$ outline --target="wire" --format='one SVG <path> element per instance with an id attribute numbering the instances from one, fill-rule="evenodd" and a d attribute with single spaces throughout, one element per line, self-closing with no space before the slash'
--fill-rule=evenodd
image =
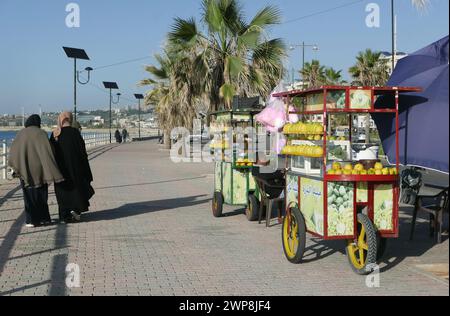
<path id="1" fill-rule="evenodd" d="M 98 85 L 91 82 L 90 82 L 87 84 L 95 88 L 105 94 L 109 95 L 109 91 L 104 88 L 103 88 Z M 137 100 L 133 100 L 125 97 L 123 96 L 127 94 L 122 93 L 120 99 L 123 100 L 127 101 L 131 103 L 135 103 L 136 101 Z M 82 77 L 84 76 L 80 76 L 83 78 L 81 79 L 86 79 Z"/>
<path id="2" fill-rule="evenodd" d="M 94 68 L 93 67 L 93 71 L 99 70 L 102 69 L 109 68 L 121 65 L 132 63 L 139 61 L 140 61 L 151 58 L 151 56 L 144 56 L 146 57 L 141 57 L 133 59 L 120 62 L 115 63 L 113 64 L 102 66 Z M 79 72 L 82 73 L 86 71 L 87 70 L 84 70 L 82 71 Z"/>
<path id="3" fill-rule="evenodd" d="M 355 1 L 351 2 L 338 6 L 328 9 L 320 11 L 313 13 L 297 18 L 280 23 L 282 24 L 286 24 L 296 22 L 305 19 L 310 18 L 315 16 L 320 15 L 333 11 L 341 9 L 347 7 L 355 5 L 367 1 L 365 0 L 357 0 L 359 1 Z"/>

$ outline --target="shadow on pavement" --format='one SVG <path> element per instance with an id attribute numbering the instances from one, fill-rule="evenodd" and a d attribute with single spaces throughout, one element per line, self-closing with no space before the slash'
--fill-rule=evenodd
<path id="1" fill-rule="evenodd" d="M 118 188 L 132 187 L 139 186 L 143 186 L 161 184 L 171 183 L 189 181 L 203 179 L 207 178 L 204 176 L 200 177 L 197 177 L 180 179 L 166 180 L 154 182 L 145 183 L 133 184 L 119 185 L 115 186 L 103 187 L 95 188 L 95 190 L 102 190 Z"/>
<path id="2" fill-rule="evenodd" d="M 141 215 L 149 213 L 164 211 L 180 208 L 189 207 L 203 204 L 210 201 L 210 198 L 199 200 L 199 198 L 203 198 L 208 195 L 199 195 L 197 196 L 187 197 L 171 199 L 143 202 L 126 204 L 116 209 L 106 210 L 83 214 L 83 222 L 108 221 Z"/>
<path id="3" fill-rule="evenodd" d="M 416 225 L 414 241 L 409 239 L 411 229 L 412 221 L 410 217 L 400 219 L 400 238 L 388 240 L 386 252 L 381 261 L 381 263 L 385 264 L 385 267 L 381 268 L 381 272 L 387 271 L 395 267 L 408 258 L 420 257 L 438 245 L 436 243 L 433 237 L 430 237 L 428 219 L 424 217 L 419 217 L 419 221 Z M 443 242 L 448 241 L 448 234 L 443 236 Z M 444 222 L 444 227 L 448 227 L 448 218 Z M 447 264 L 448 262 L 448 256 L 447 258 Z"/>
<path id="4" fill-rule="evenodd" d="M 19 235 L 22 235 L 22 228 L 25 222 L 25 213 L 23 210 L 20 216 L 14 222 L 0 245 L 0 275 L 1 275 L 7 262 L 11 260 L 17 259 L 54 251 L 63 251 L 67 253 L 55 255 L 53 258 L 51 268 L 51 277 L 50 281 L 46 281 L 32 285 L 16 288 L 12 290 L 0 293 L 0 295 L 9 295 L 44 285 L 50 283 L 49 295 L 54 296 L 63 296 L 67 294 L 67 289 L 65 284 L 66 278 L 66 269 L 68 262 L 68 255 L 67 250 L 68 246 L 67 239 L 67 225 L 57 225 L 56 227 L 54 247 L 51 249 L 14 258 L 9 257 Z M 100 147 L 88 152 L 89 156 L 89 160 L 93 160 L 117 147 L 117 145 L 108 145 Z M 0 207 L 7 201 L 16 200 L 20 200 L 23 198 L 13 198 L 16 193 L 22 188 L 18 186 L 0 198 Z M 33 232 L 27 232 L 26 234 Z"/>
<path id="5" fill-rule="evenodd" d="M 428 221 L 425 217 L 421 217 L 416 226 L 414 241 L 409 240 L 411 225 L 411 219 L 410 212 L 408 211 L 402 213 L 409 216 L 400 219 L 400 239 L 388 239 L 386 252 L 379 262 L 382 266 L 379 272 L 385 272 L 394 268 L 401 263 L 407 258 L 419 258 L 438 245 L 435 243 L 434 238 L 430 237 Z M 311 263 L 320 260 L 324 259 L 336 253 L 340 253 L 345 255 L 346 241 L 327 241 L 307 235 L 307 237 L 313 244 L 306 248 L 303 264 Z M 448 227 L 448 217 L 444 223 L 444 227 Z M 443 235 L 443 241 L 448 240 L 448 235 Z"/>

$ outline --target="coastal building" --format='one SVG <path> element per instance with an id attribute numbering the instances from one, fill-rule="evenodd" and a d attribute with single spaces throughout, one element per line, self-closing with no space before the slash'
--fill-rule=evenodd
<path id="1" fill-rule="evenodd" d="M 381 52 L 381 58 L 386 64 L 389 70 L 389 74 L 391 74 L 393 73 L 392 64 L 392 53 L 388 52 Z M 408 54 L 403 52 L 397 52 L 395 56 L 395 66 L 397 65 L 398 61 L 408 56 Z"/>

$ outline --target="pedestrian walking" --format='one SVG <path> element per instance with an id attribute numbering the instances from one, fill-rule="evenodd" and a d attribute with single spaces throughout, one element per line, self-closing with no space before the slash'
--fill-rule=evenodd
<path id="1" fill-rule="evenodd" d="M 37 115 L 32 115 L 27 120 L 25 124 L 25 128 L 18 134 L 11 147 L 9 161 L 9 165 L 13 170 L 14 176 L 19 178 L 23 193 L 26 222 L 26 227 L 35 227 L 51 223 L 48 201 L 48 185 L 52 183 L 60 183 L 65 180 L 58 168 L 51 145 L 48 139 L 46 132 L 41 129 L 41 118 Z"/>
<path id="2" fill-rule="evenodd" d="M 60 221 L 64 223 L 81 220 L 81 214 L 85 212 L 89 211 L 90 203 L 89 201 L 95 193 L 91 185 L 93 178 L 87 155 L 85 143 L 78 129 L 72 127 L 72 114 L 68 112 L 63 112 L 58 118 L 58 127 L 52 132 L 51 141 L 55 149 L 55 155 L 56 161 L 66 181 L 55 185 L 55 191 L 59 207 L 59 213 Z"/>
<path id="3" fill-rule="evenodd" d="M 116 142 L 120 144 L 122 143 L 122 138 L 121 134 L 119 130 L 116 130 L 115 135 Z"/>
<path id="4" fill-rule="evenodd" d="M 122 133 L 123 142 L 126 143 L 128 138 L 128 132 L 125 128 L 124 130 L 123 128 Z"/>

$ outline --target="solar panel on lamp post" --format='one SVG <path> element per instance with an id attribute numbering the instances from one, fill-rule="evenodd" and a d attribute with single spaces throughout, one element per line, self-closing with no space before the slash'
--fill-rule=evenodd
<path id="1" fill-rule="evenodd" d="M 113 101 L 112 96 L 112 90 L 115 89 L 113 90 L 119 89 L 119 88 L 116 82 L 103 82 L 105 89 L 109 89 L 110 93 L 109 110 L 109 129 L 110 139 L 110 143 L 112 143 L 112 105 Z M 119 99 L 120 98 L 120 94 L 118 94 Z"/>
<path id="2" fill-rule="evenodd" d="M 88 77 L 87 81 L 82 82 L 79 77 L 79 73 L 77 70 L 77 61 L 78 59 L 83 60 L 90 60 L 85 50 L 76 48 L 64 47 L 63 48 L 68 58 L 72 58 L 74 61 L 74 111 L 73 116 L 74 114 L 74 119 L 76 122 L 77 116 L 77 82 L 83 85 L 87 84 L 90 80 L 90 72 L 94 70 L 90 67 L 85 68 L 85 71 L 89 72 L 88 73 Z"/>
<path id="3" fill-rule="evenodd" d="M 141 138 L 141 100 L 145 98 L 144 97 L 142 94 L 134 94 L 135 98 L 138 99 L 138 136 L 140 140 Z"/>

